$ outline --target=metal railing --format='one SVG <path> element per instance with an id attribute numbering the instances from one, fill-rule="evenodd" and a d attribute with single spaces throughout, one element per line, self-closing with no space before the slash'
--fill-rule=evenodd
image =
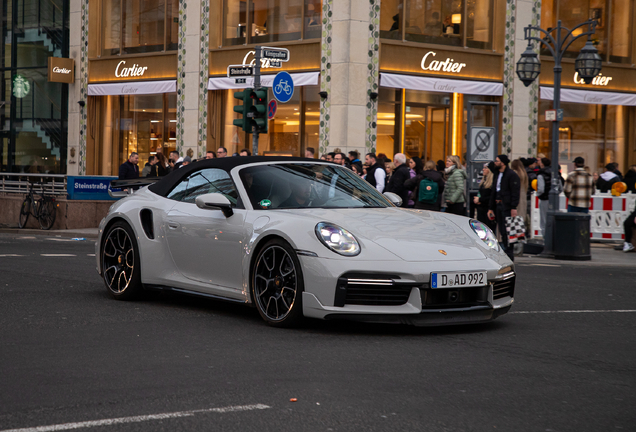
<path id="1" fill-rule="evenodd" d="M 28 193 L 29 185 L 33 183 L 35 193 L 39 194 L 43 193 L 55 195 L 67 195 L 67 176 L 62 174 L 40 174 L 18 173 L 0 173 L 0 193 L 20 194 L 24 194 Z"/>

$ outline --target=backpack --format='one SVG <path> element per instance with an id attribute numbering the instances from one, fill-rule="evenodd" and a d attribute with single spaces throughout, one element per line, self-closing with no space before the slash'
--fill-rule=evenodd
<path id="1" fill-rule="evenodd" d="M 425 178 L 420 181 L 418 195 L 418 201 L 424 203 L 429 204 L 433 204 L 437 203 L 439 192 L 439 188 L 438 183 L 427 178 Z"/>

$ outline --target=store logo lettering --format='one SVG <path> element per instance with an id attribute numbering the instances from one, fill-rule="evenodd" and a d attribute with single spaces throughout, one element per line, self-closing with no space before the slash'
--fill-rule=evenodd
<path id="1" fill-rule="evenodd" d="M 115 72 L 115 77 L 132 77 L 143 76 L 148 67 L 142 67 L 136 64 L 130 67 L 123 67 L 127 62 L 123 60 L 118 63 Z"/>
<path id="2" fill-rule="evenodd" d="M 133 94 L 137 92 L 138 90 L 139 89 L 135 87 L 131 87 L 123 86 L 122 89 L 122 93 L 125 94 Z"/>
<path id="3" fill-rule="evenodd" d="M 449 72 L 454 73 L 460 73 L 462 68 L 467 66 L 465 63 L 460 63 L 454 62 L 454 59 L 448 58 L 444 61 L 440 61 L 434 60 L 430 61 L 430 63 L 426 63 L 429 56 L 436 56 L 436 53 L 431 51 L 424 55 L 421 62 L 421 68 L 424 70 Z"/>
<path id="4" fill-rule="evenodd" d="M 613 78 L 612 77 L 604 76 L 603 75 L 599 73 L 599 75 L 592 79 L 592 85 L 599 86 L 607 86 L 609 83 Z M 577 84 L 585 84 L 585 81 L 581 78 L 579 76 L 578 72 L 575 72 L 573 81 Z"/>
<path id="5" fill-rule="evenodd" d="M 70 74 L 71 70 L 70 69 L 55 67 L 52 69 L 53 73 L 66 74 Z"/>
<path id="6" fill-rule="evenodd" d="M 455 92 L 455 88 L 457 87 L 449 84 L 442 84 L 436 81 L 433 86 L 435 90 L 443 91 L 448 92 Z"/>
<path id="7" fill-rule="evenodd" d="M 584 99 L 586 102 L 599 103 L 599 104 L 603 102 L 603 98 L 602 97 L 586 95 L 585 94 Z"/>
<path id="8" fill-rule="evenodd" d="M 255 55 L 255 51 L 249 51 L 245 56 L 243 60 L 243 65 L 249 65 L 254 66 L 255 64 L 255 60 L 257 59 L 253 58 L 248 64 L 248 59 L 251 55 Z M 270 59 L 267 59 L 261 58 L 261 68 L 271 68 Z"/>

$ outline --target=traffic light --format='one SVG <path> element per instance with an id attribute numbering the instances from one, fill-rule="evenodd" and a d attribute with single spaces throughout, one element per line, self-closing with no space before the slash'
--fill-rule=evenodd
<path id="1" fill-rule="evenodd" d="M 255 132 L 262 133 L 267 133 L 268 129 L 268 117 L 267 96 L 268 92 L 267 88 L 261 88 L 259 89 L 253 89 L 249 97 L 252 98 L 250 110 L 251 124 L 256 128 Z"/>
<path id="2" fill-rule="evenodd" d="M 243 91 L 239 92 L 234 92 L 234 98 L 242 101 L 242 105 L 235 105 L 233 110 L 243 116 L 241 118 L 233 120 L 233 125 L 242 128 L 246 132 L 250 132 L 252 131 L 250 119 L 248 116 L 248 114 L 252 105 L 252 100 L 250 96 L 253 89 L 248 88 Z"/>

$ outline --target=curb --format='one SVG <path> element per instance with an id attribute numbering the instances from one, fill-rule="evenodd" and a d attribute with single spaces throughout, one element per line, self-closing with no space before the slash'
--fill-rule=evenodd
<path id="1" fill-rule="evenodd" d="M 97 228 L 95 228 L 95 232 L 87 232 L 68 230 L 51 230 L 31 229 L 9 228 L 0 228 L 0 234 L 13 234 L 32 235 L 47 236 L 51 237 L 56 236 L 68 238 L 78 238 L 97 239 L 98 235 Z"/>

